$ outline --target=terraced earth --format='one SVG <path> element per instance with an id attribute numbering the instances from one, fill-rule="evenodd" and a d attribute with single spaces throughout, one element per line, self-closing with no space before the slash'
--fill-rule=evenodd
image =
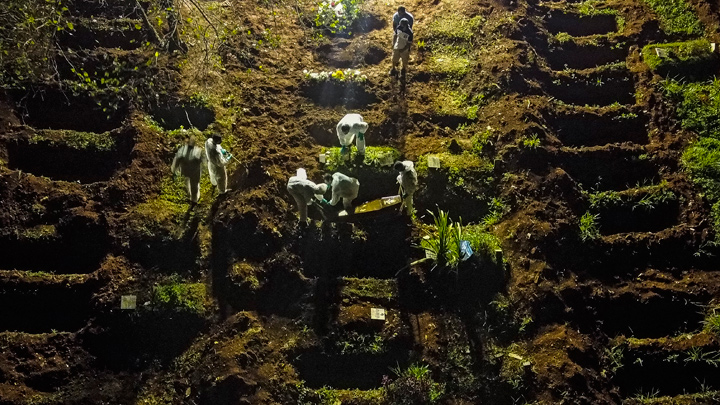
<path id="1" fill-rule="evenodd" d="M 711 404 L 720 402 L 720 279 L 716 271 L 720 220 L 720 133 L 717 128 L 720 60 L 712 43 L 720 39 L 719 3 L 700 0 L 476 1 L 404 2 L 415 17 L 415 37 L 407 79 L 390 77 L 391 16 L 401 2 L 346 1 L 360 8 L 346 28 L 317 17 L 322 3 L 304 0 L 199 1 L 193 0 L 9 0 L 0 18 L 0 404 Z M 318 182 L 325 172 L 341 171 L 361 181 L 357 203 L 397 193 L 396 174 L 387 161 L 413 159 L 421 179 L 413 218 L 392 209 L 334 222 L 311 210 L 312 224 L 298 228 L 294 203 L 286 190 L 287 179 L 301 166 Z M 229 167 L 229 193 L 218 196 L 204 173 L 199 206 L 191 210 L 182 181 L 168 169 L 175 151 L 188 134 L 203 139 L 217 131 L 236 158 Z M 340 164 L 334 127 L 346 112 L 359 112 L 369 124 L 367 158 Z M 468 261 L 446 263 L 422 249 L 445 229 L 434 220 L 444 212 L 476 252 Z M 439 158 L 440 168 L 429 167 L 430 156 Z M 329 162 L 320 164 L 317 155 L 328 152 Z M 132 295 L 135 308 L 120 306 Z M 384 320 L 370 315 L 384 309 Z"/>

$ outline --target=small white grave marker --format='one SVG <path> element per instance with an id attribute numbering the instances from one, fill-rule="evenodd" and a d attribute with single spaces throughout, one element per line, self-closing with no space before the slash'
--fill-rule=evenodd
<path id="1" fill-rule="evenodd" d="M 439 169 L 440 167 L 440 161 L 439 157 L 435 156 L 428 156 L 428 167 L 431 168 Z"/>
<path id="2" fill-rule="evenodd" d="M 326 154 L 324 153 L 322 153 L 318 156 L 320 164 L 321 163 L 326 163 Z"/>
<path id="3" fill-rule="evenodd" d="M 656 46 L 655 51 L 657 56 L 661 58 L 666 58 L 668 57 L 668 53 L 667 49 L 661 48 L 657 48 Z"/>
<path id="4" fill-rule="evenodd" d="M 387 153 L 383 155 L 383 156 L 380 160 L 380 165 L 383 166 L 390 166 L 394 163 L 392 158 L 392 154 L 388 153 Z"/>
<path id="5" fill-rule="evenodd" d="M 711 52 L 715 52 L 717 48 L 717 44 L 715 43 L 711 43 L 710 46 Z"/>
<path id="6" fill-rule="evenodd" d="M 121 309 L 126 310 L 132 310 L 136 309 L 137 298 L 136 295 L 125 295 L 121 296 Z"/>
<path id="7" fill-rule="evenodd" d="M 376 320 L 381 320 L 385 321 L 386 317 L 385 309 L 379 308 L 371 308 L 371 319 Z"/>

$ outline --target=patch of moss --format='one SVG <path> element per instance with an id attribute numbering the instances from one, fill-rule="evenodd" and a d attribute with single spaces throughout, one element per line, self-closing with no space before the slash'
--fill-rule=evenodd
<path id="1" fill-rule="evenodd" d="M 84 132 L 67 130 L 54 130 L 52 131 L 42 130 L 35 133 L 29 140 L 30 144 L 44 143 L 48 143 L 54 146 L 66 146 L 71 148 L 83 150 L 110 151 L 114 150 L 116 146 L 116 140 L 109 132 L 99 133 Z"/>
<path id="2" fill-rule="evenodd" d="M 448 177 L 451 184 L 461 187 L 470 184 L 486 184 L 492 181 L 492 175 L 494 166 L 492 162 L 470 151 L 466 151 L 457 155 L 445 152 L 437 154 L 424 155 L 419 157 L 415 167 L 419 176 L 427 176 L 429 172 L 428 163 L 428 156 L 434 156 L 439 158 L 441 168 L 431 170 L 438 170 Z"/>
<path id="3" fill-rule="evenodd" d="M 428 64 L 430 73 L 448 76 L 452 78 L 462 78 L 469 70 L 470 60 L 466 57 L 450 53 L 442 53 L 431 56 Z"/>
<path id="4" fill-rule="evenodd" d="M 341 297 L 348 298 L 390 300 L 397 296 L 397 284 L 392 280 L 386 280 L 370 278 L 343 278 L 344 285 L 341 291 Z"/>
<path id="5" fill-rule="evenodd" d="M 447 42 L 470 42 L 486 20 L 481 16 L 477 16 L 470 18 L 458 13 L 449 13 L 443 15 L 439 18 L 433 20 L 429 26 L 427 34 L 428 38 L 434 41 Z"/>
<path id="6" fill-rule="evenodd" d="M 24 229 L 20 234 L 21 239 L 37 240 L 46 239 L 51 239 L 57 237 L 57 231 L 55 225 L 38 225 L 31 228 Z"/>
<path id="7" fill-rule="evenodd" d="M 442 91 L 437 92 L 436 98 L 433 101 L 433 106 L 438 115 L 448 115 L 465 116 L 467 109 L 464 107 L 469 96 L 461 91 L 445 88 L 443 88 Z"/>
<path id="8" fill-rule="evenodd" d="M 650 7 L 660 20 L 662 29 L 668 34 L 675 35 L 687 35 L 698 36 L 703 34 L 704 27 L 698 18 L 691 3 L 686 0 L 644 0 Z"/>
<path id="9" fill-rule="evenodd" d="M 711 52 L 709 40 L 704 39 L 690 41 L 660 44 L 650 44 L 643 47 L 642 53 L 644 61 L 653 71 L 667 71 L 671 69 L 688 68 L 711 61 L 717 57 Z M 657 49 L 667 54 L 666 58 L 659 56 Z"/>
<path id="10" fill-rule="evenodd" d="M 155 308 L 170 310 L 184 311 L 201 314 L 206 311 L 208 304 L 208 299 L 206 285 L 202 283 L 189 283 L 183 282 L 181 278 L 174 276 L 160 284 L 155 285 L 153 289 L 152 304 Z"/>
<path id="11" fill-rule="evenodd" d="M 233 280 L 237 280 L 244 286 L 253 291 L 257 291 L 261 286 L 260 282 L 257 276 L 259 272 L 257 268 L 251 264 L 245 261 L 241 261 L 233 264 L 231 268 L 230 275 Z"/>

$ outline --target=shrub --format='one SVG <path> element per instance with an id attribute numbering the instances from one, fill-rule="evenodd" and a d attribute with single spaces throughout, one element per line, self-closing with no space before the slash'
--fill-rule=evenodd
<path id="1" fill-rule="evenodd" d="M 436 382 L 431 378 L 431 373 L 427 365 L 414 364 L 402 371 L 399 366 L 392 369 L 398 378 L 391 382 L 387 375 L 383 380 L 383 384 L 387 402 L 393 405 L 426 405 L 437 403 L 444 393 L 445 388 L 444 385 Z"/>
<path id="2" fill-rule="evenodd" d="M 184 283 L 178 276 L 172 276 L 165 283 L 157 285 L 153 288 L 153 292 L 152 303 L 154 307 L 164 309 L 185 311 L 200 314 L 206 311 L 207 292 L 205 284 L 199 283 Z"/>
<path id="3" fill-rule="evenodd" d="M 322 30 L 326 30 L 332 33 L 346 33 L 350 35 L 353 33 L 348 31 L 350 27 L 359 15 L 359 8 L 361 4 L 361 0 L 327 0 L 318 4 L 315 19 L 315 28 Z M 341 7 L 341 12 L 336 13 L 335 7 Z"/>

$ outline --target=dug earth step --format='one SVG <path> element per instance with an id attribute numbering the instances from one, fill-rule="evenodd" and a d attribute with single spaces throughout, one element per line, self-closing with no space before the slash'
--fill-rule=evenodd
<path id="1" fill-rule="evenodd" d="M 355 109 L 368 107 L 370 105 L 375 103 L 379 100 L 377 96 L 367 90 L 368 84 L 347 81 L 341 82 L 337 82 L 333 80 L 327 80 L 325 81 L 309 81 L 304 83 L 301 88 L 302 94 L 318 105 L 325 107 L 329 107 L 342 106 Z"/>
<path id="2" fill-rule="evenodd" d="M 580 14 L 566 12 L 562 10 L 551 10 L 545 15 L 544 24 L 547 30 L 553 34 L 557 34 L 563 32 L 576 37 L 595 35 L 602 35 L 617 32 L 618 28 L 615 15 L 598 15 L 588 16 Z"/>
<path id="3" fill-rule="evenodd" d="M 655 184 L 659 179 L 659 167 L 644 153 L 644 149 L 640 146 L 620 146 L 610 145 L 605 147 L 573 148 L 562 148 L 550 157 L 553 164 L 562 168 L 578 183 L 582 185 L 584 189 L 600 191 L 613 190 L 623 190 L 634 187 L 638 184 Z"/>
<path id="4" fill-rule="evenodd" d="M 115 19 L 93 18 L 79 18 L 74 21 L 74 30 L 63 30 L 58 36 L 58 43 L 64 49 L 84 49 L 107 48 L 117 48 L 127 50 L 131 50 L 139 48 L 146 42 L 146 37 L 142 25 L 142 20 L 136 19 Z"/>
<path id="5" fill-rule="evenodd" d="M 3 292 L 0 296 L 0 304 L 4 308 L 22 308 L 22 311 L 14 310 L 7 310 L 0 312 L 0 331 L 17 331 L 29 333 L 41 333 L 55 331 L 74 332 L 86 326 L 91 315 L 92 309 L 91 301 L 93 294 L 103 285 L 98 279 L 90 275 L 66 275 L 62 276 L 46 274 L 15 271 L 0 271 L 0 288 Z"/>
<path id="6" fill-rule="evenodd" d="M 39 130 L 33 133 L 16 136 L 4 142 L 7 149 L 8 167 L 13 170 L 18 170 L 38 176 L 44 176 L 57 181 L 70 181 L 85 184 L 107 181 L 119 170 L 129 164 L 133 147 L 135 143 L 135 137 L 132 131 L 117 129 L 103 134 L 85 133 L 67 130 Z M 69 162 L 83 162 L 82 165 L 69 164 Z"/>
<path id="7" fill-rule="evenodd" d="M 121 127 L 128 113 L 128 105 L 120 101 L 114 108 L 102 103 L 98 104 L 97 98 L 81 94 L 77 95 L 54 88 L 44 88 L 33 92 L 21 91 L 12 92 L 11 96 L 15 104 L 15 112 L 25 124 L 37 129 L 48 129 L 69 130 L 85 132 L 103 133 Z"/>
<path id="8" fill-rule="evenodd" d="M 649 143 L 649 139 L 646 126 L 648 122 L 647 116 L 642 113 L 638 114 L 624 111 L 595 112 L 567 109 L 567 110 L 555 113 L 549 113 L 546 117 L 546 121 L 554 134 L 564 145 L 572 147 L 580 147 L 599 146 L 608 144 L 630 142 L 641 145 Z"/>
<path id="9" fill-rule="evenodd" d="M 613 44 L 581 44 L 570 41 L 541 51 L 551 69 L 555 70 L 574 69 L 586 69 L 623 61 L 626 59 L 628 53 L 627 46 L 617 46 Z"/>
<path id="10" fill-rule="evenodd" d="M 599 230 L 602 235 L 608 235 L 632 232 L 657 232 L 673 226 L 677 224 L 680 211 L 680 204 L 677 198 L 672 200 L 660 202 L 650 205 L 640 205 L 641 198 L 624 204 L 601 208 L 593 211 L 598 213 Z"/>
<path id="11" fill-rule="evenodd" d="M 330 44 L 325 44 L 318 47 L 315 51 L 322 62 L 335 68 L 358 68 L 367 65 L 377 65 L 388 56 L 388 50 L 373 45 L 363 38 L 356 37 L 352 40 L 340 38 L 334 38 Z"/>
<path id="12" fill-rule="evenodd" d="M 93 17 L 99 17 L 111 19 L 130 18 L 137 18 L 141 16 L 143 10 L 147 10 L 151 3 L 147 0 L 142 0 L 138 1 L 132 0 L 115 0 L 111 1 L 105 0 L 69 0 L 66 4 L 71 15 L 76 16 L 80 16 L 88 18 Z"/>
<path id="13" fill-rule="evenodd" d="M 605 106 L 613 104 L 621 104 L 630 105 L 635 104 L 635 84 L 631 75 L 626 71 L 611 71 L 607 72 L 596 72 L 588 74 L 572 73 L 557 73 L 549 78 L 550 82 L 545 88 L 549 95 L 567 104 L 591 106 Z"/>

